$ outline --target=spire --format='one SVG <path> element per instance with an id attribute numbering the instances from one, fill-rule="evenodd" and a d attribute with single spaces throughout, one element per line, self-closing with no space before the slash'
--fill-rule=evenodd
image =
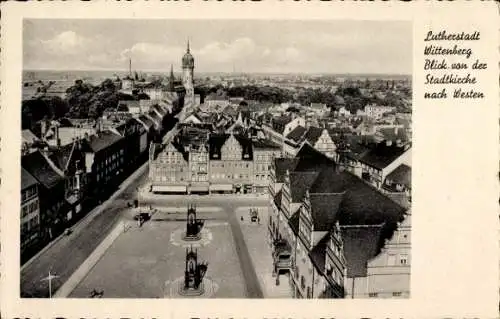
<path id="1" fill-rule="evenodd" d="M 129 77 L 132 77 L 132 65 L 131 58 L 129 58 Z"/>
<path id="2" fill-rule="evenodd" d="M 171 67 L 169 83 L 170 92 L 174 92 L 174 82 L 175 80 L 173 70 L 173 66 L 171 63 Z"/>
<path id="3" fill-rule="evenodd" d="M 187 41 L 187 53 L 190 53 L 190 47 L 189 38 Z"/>

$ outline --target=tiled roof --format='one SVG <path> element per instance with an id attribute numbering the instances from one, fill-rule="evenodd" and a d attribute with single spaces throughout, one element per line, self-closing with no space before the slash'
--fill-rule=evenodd
<path id="1" fill-rule="evenodd" d="M 21 163 L 22 167 L 28 171 L 40 184 L 44 185 L 47 189 L 51 189 L 59 183 L 64 181 L 64 178 L 56 172 L 48 162 L 46 158 L 42 155 L 40 151 L 38 151 L 22 156 Z"/>
<path id="2" fill-rule="evenodd" d="M 306 192 L 314 182 L 318 176 L 319 172 L 290 172 L 290 189 L 292 201 L 294 203 L 300 203 L 302 200 Z"/>
<path id="3" fill-rule="evenodd" d="M 49 156 L 50 160 L 62 171 L 65 171 L 69 161 L 70 161 L 74 151 L 74 147 L 76 147 L 76 143 L 72 143 L 63 146 L 53 151 Z"/>
<path id="4" fill-rule="evenodd" d="M 367 273 L 367 263 L 378 254 L 383 241 L 381 240 L 382 232 L 382 227 L 373 226 L 375 227 L 343 228 L 342 229 L 342 236 L 344 244 L 343 247 L 347 268 L 347 277 L 351 278 L 354 277 L 366 277 Z"/>
<path id="5" fill-rule="evenodd" d="M 272 126 L 275 131 L 281 134 L 283 133 L 286 125 L 287 124 L 292 120 L 292 117 L 288 115 L 284 115 L 282 116 L 273 118 L 272 121 Z"/>
<path id="6" fill-rule="evenodd" d="M 311 212 L 315 231 L 330 231 L 336 221 L 342 226 L 349 226 L 345 230 L 346 235 L 344 239 L 349 274 L 359 276 L 366 273 L 366 263 L 377 254 L 386 238 L 390 238 L 397 227 L 397 223 L 403 220 L 406 209 L 389 198 L 351 173 L 343 170 L 339 170 L 333 161 L 320 158 L 323 154 L 316 154 L 310 148 L 301 150 L 297 156 L 301 155 L 308 160 L 309 166 L 302 165 L 306 172 L 316 172 L 316 179 L 310 183 L 306 179 L 314 174 L 304 175 L 296 175 L 299 167 L 299 163 L 295 171 L 290 173 L 292 195 L 295 191 L 298 196 L 305 193 L 305 189 L 309 189 L 309 198 L 311 205 Z M 321 267 L 321 254 L 315 255 L 317 266 Z M 300 181 L 295 185 L 295 180 Z M 303 187 L 309 183 L 309 187 Z"/>
<path id="7" fill-rule="evenodd" d="M 152 127 L 154 126 L 154 124 L 149 118 L 144 115 L 141 115 L 137 118 L 142 122 L 143 122 L 146 127 L 147 131 L 148 130 Z"/>
<path id="8" fill-rule="evenodd" d="M 123 140 L 123 137 L 110 131 L 106 130 L 105 131 L 101 131 L 98 136 L 92 135 L 89 139 L 88 144 L 90 147 L 92 151 L 96 153 L 109 147 Z"/>
<path id="9" fill-rule="evenodd" d="M 308 141 L 311 145 L 315 145 L 319 138 L 323 132 L 323 129 L 318 127 L 316 127 L 310 126 L 305 136 L 306 141 Z"/>
<path id="10" fill-rule="evenodd" d="M 299 143 L 302 141 L 303 137 L 307 130 L 306 128 L 299 125 L 300 126 L 295 127 L 286 137 L 288 139 L 293 141 L 297 143 Z"/>
<path id="11" fill-rule="evenodd" d="M 259 139 L 257 140 L 252 140 L 252 145 L 253 143 L 254 148 L 263 149 L 281 149 L 280 145 L 277 144 L 269 140 L 265 139 Z"/>
<path id="12" fill-rule="evenodd" d="M 343 193 L 337 194 L 310 194 L 311 211 L 314 231 L 330 231 L 335 223 L 338 219 L 339 208 L 341 203 L 343 199 Z"/>
<path id="13" fill-rule="evenodd" d="M 394 144 L 388 145 L 384 142 L 381 142 L 373 148 L 367 152 L 359 159 L 361 162 L 378 169 L 382 169 L 386 167 L 399 157 L 406 151 L 404 147 L 401 147 Z"/>
<path id="14" fill-rule="evenodd" d="M 35 178 L 27 171 L 22 167 L 21 168 L 21 188 L 22 190 L 35 185 L 37 182 Z"/>
<path id="15" fill-rule="evenodd" d="M 387 179 L 399 184 L 402 184 L 409 188 L 411 187 L 411 169 L 408 165 L 402 164 L 389 174 L 387 175 L 386 179 Z"/>

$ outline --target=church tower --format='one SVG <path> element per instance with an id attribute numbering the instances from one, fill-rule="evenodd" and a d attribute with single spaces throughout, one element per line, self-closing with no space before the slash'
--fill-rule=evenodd
<path id="1" fill-rule="evenodd" d="M 171 65 L 170 75 L 169 80 L 169 91 L 171 92 L 175 92 L 175 79 L 173 71 L 173 65 Z"/>
<path id="2" fill-rule="evenodd" d="M 185 100 L 185 104 L 190 104 L 194 103 L 194 82 L 193 78 L 194 70 L 194 57 L 191 55 L 190 50 L 189 39 L 187 45 L 187 50 L 185 54 L 182 59 L 182 66 L 183 74 L 182 81 L 186 91 Z"/>

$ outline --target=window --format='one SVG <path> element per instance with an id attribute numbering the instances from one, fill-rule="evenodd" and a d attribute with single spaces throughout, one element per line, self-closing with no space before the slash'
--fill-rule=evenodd
<path id="1" fill-rule="evenodd" d="M 400 297 L 401 296 L 401 292 L 394 292 L 391 294 L 395 297 Z"/>
<path id="2" fill-rule="evenodd" d="M 404 254 L 401 254 L 400 257 L 400 264 L 403 265 L 407 265 L 408 261 L 408 255 Z"/>
<path id="3" fill-rule="evenodd" d="M 371 298 L 375 298 L 378 297 L 378 293 L 372 292 L 370 293 L 369 294 L 370 299 Z"/>

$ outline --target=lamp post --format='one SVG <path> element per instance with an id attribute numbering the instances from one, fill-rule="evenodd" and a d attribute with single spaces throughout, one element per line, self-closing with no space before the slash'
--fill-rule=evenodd
<path id="1" fill-rule="evenodd" d="M 52 298 L 52 280 L 59 277 L 53 274 L 52 275 L 50 270 L 49 269 L 48 276 L 42 279 L 42 281 L 48 281 L 49 289 L 49 298 Z"/>

